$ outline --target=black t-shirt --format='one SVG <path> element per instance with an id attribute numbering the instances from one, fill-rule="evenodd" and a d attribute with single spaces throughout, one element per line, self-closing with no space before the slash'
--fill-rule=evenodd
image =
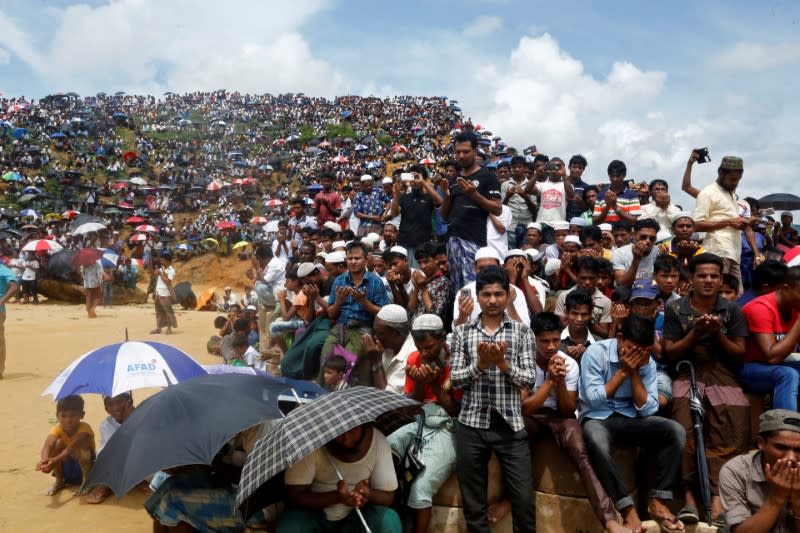
<path id="1" fill-rule="evenodd" d="M 581 202 L 574 200 L 570 200 L 567 202 L 566 215 L 568 221 L 575 217 L 579 217 L 586 210 L 581 206 Z M 585 188 L 590 185 L 581 179 L 572 183 L 576 198 L 582 201 Z"/>
<path id="2" fill-rule="evenodd" d="M 402 247 L 415 246 L 430 241 L 432 237 L 432 216 L 434 209 L 433 199 L 429 194 L 413 190 L 409 193 L 400 195 L 399 200 L 401 219 L 397 241 Z"/>
<path id="3" fill-rule="evenodd" d="M 486 246 L 487 212 L 471 199 L 463 193 L 457 185 L 457 177 L 450 180 L 451 209 L 449 213 L 448 222 L 449 235 L 461 238 L 475 243 L 481 246 Z M 493 171 L 485 168 L 481 169 L 465 178 L 476 186 L 478 193 L 489 199 L 501 199 L 500 185 Z"/>

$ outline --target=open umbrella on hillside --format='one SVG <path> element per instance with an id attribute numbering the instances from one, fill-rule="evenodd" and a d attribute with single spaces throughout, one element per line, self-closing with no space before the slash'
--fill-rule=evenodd
<path id="1" fill-rule="evenodd" d="M 254 216 L 250 221 L 251 224 L 262 225 L 267 223 L 268 219 L 262 216 Z"/>
<path id="2" fill-rule="evenodd" d="M 59 243 L 53 240 L 45 239 L 38 239 L 27 242 L 21 251 L 40 253 L 49 253 L 51 254 L 62 250 L 63 248 Z"/>
<path id="3" fill-rule="evenodd" d="M 137 225 L 146 222 L 146 219 L 143 218 L 138 216 L 132 216 L 125 219 L 125 223 L 129 225 Z"/>
<path id="4" fill-rule="evenodd" d="M 156 227 L 152 225 L 142 224 L 133 229 L 137 232 L 158 233 L 161 231 Z"/>
<path id="5" fill-rule="evenodd" d="M 800 197 L 796 195 L 788 193 L 775 193 L 764 196 L 758 200 L 758 201 L 761 208 L 766 208 L 771 207 L 780 210 L 800 210 Z"/>
<path id="6" fill-rule="evenodd" d="M 77 251 L 76 251 L 72 258 L 72 265 L 75 267 L 87 266 L 92 264 L 103 257 L 103 250 L 95 248 L 83 248 Z"/>
<path id="7" fill-rule="evenodd" d="M 98 222 L 86 222 L 75 229 L 73 232 L 74 235 L 82 235 L 107 229 L 105 225 Z"/>

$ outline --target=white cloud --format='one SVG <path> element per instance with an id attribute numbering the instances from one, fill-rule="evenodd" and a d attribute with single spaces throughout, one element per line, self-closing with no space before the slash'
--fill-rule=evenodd
<path id="1" fill-rule="evenodd" d="M 329 65 L 315 57 L 307 42 L 298 31 L 304 22 L 327 7 L 327 0 L 301 0 L 289 3 L 272 0 L 229 0 L 223 6 L 213 0 L 177 0 L 166 2 L 155 0 L 112 0 L 96 8 L 81 4 L 50 12 L 58 22 L 46 46 L 36 46 L 34 37 L 21 30 L 14 20 L 0 13 L 0 44 L 11 50 L 30 66 L 48 86 L 57 91 L 68 84 L 70 90 L 90 92 L 98 90 L 135 92 L 180 91 L 226 88 L 263 92 L 296 91 L 332 96 L 348 89 L 343 76 Z"/>
<path id="2" fill-rule="evenodd" d="M 501 17 L 492 15 L 479 15 L 464 27 L 462 32 L 463 36 L 471 38 L 486 36 L 496 32 L 503 27 L 503 21 Z"/>
<path id="3" fill-rule="evenodd" d="M 0 48 L 0 65 L 5 65 L 9 64 L 11 60 L 11 56 L 10 54 L 6 49 Z"/>
<path id="4" fill-rule="evenodd" d="M 717 68 L 725 70 L 744 71 L 751 71 L 768 70 L 776 67 L 800 63 L 800 41 L 787 41 L 776 44 L 768 44 L 748 42 L 740 42 L 735 45 L 731 49 L 721 53 L 711 59 L 711 64 Z"/>

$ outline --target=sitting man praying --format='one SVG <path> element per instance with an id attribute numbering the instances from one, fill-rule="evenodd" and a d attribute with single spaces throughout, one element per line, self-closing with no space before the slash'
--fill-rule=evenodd
<path id="1" fill-rule="evenodd" d="M 287 488 L 287 506 L 278 524 L 277 533 L 316 532 L 334 531 L 344 533 L 360 533 L 365 530 L 355 509 L 360 510 L 371 531 L 385 533 L 401 533 L 402 525 L 398 515 L 391 507 L 398 484 L 392 460 L 391 448 L 384 435 L 370 424 L 364 424 L 347 431 L 286 470 L 285 481 Z M 343 478 L 339 479 L 336 472 L 337 467 Z"/>

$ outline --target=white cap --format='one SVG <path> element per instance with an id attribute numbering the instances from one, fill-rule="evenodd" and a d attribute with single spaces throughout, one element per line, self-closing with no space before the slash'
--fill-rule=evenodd
<path id="1" fill-rule="evenodd" d="M 528 255 L 530 262 L 535 262 L 539 261 L 542 257 L 542 255 L 540 251 L 534 248 L 530 248 L 524 251 Z"/>
<path id="2" fill-rule="evenodd" d="M 375 317 L 391 325 L 406 325 L 408 322 L 408 315 L 405 308 L 396 304 L 389 304 L 382 307 Z"/>
<path id="3" fill-rule="evenodd" d="M 336 248 L 345 248 L 346 246 L 346 242 L 342 240 L 338 240 L 340 241 L 333 241 L 332 243 L 332 247 L 335 251 Z"/>
<path id="4" fill-rule="evenodd" d="M 542 227 L 540 223 L 536 222 L 532 222 L 527 225 L 527 229 L 535 229 L 541 232 L 542 231 Z"/>
<path id="5" fill-rule="evenodd" d="M 554 274 L 560 269 L 561 263 L 560 259 L 549 259 L 545 265 L 545 275 L 549 277 Z"/>
<path id="6" fill-rule="evenodd" d="M 676 213 L 670 217 L 670 221 L 673 225 L 678 219 L 683 218 L 688 218 L 694 222 L 694 218 L 692 213 L 687 211 L 683 211 Z"/>
<path id="7" fill-rule="evenodd" d="M 561 220 L 563 221 L 556 221 L 550 224 L 552 228 L 556 231 L 568 230 L 569 228 L 569 222 L 565 221 Z"/>
<path id="8" fill-rule="evenodd" d="M 368 240 L 372 242 L 373 244 L 380 241 L 381 238 L 380 235 L 374 232 L 372 232 L 366 235 L 367 236 L 362 237 L 362 241 L 364 240 Z"/>
<path id="9" fill-rule="evenodd" d="M 338 233 L 342 231 L 342 230 L 341 226 L 337 223 L 332 221 L 328 221 L 323 224 L 324 227 L 332 230 Z"/>
<path id="10" fill-rule="evenodd" d="M 346 261 L 346 256 L 345 252 L 339 251 L 329 252 L 325 257 L 325 261 L 332 264 L 345 263 Z"/>
<path id="11" fill-rule="evenodd" d="M 327 257 L 327 253 L 323 251 L 319 251 L 318 253 L 317 251 L 316 257 L 320 257 L 324 259 Z"/>
<path id="12" fill-rule="evenodd" d="M 491 247 L 482 247 L 477 250 L 475 256 L 475 262 L 481 259 L 490 258 L 495 260 L 501 263 L 502 261 L 497 250 Z"/>
<path id="13" fill-rule="evenodd" d="M 393 184 L 393 182 L 392 178 L 388 177 L 384 177 L 381 182 L 384 185 L 389 184 Z"/>
<path id="14" fill-rule="evenodd" d="M 365 174 L 360 177 L 360 182 L 374 181 L 374 179 L 371 175 L 367 174 Z"/>
<path id="15" fill-rule="evenodd" d="M 578 236 L 574 235 L 567 235 L 564 240 L 564 244 L 568 243 L 572 243 L 576 244 L 580 248 L 582 248 L 582 245 Z"/>
<path id="16" fill-rule="evenodd" d="M 298 278 L 302 278 L 312 273 L 316 270 L 316 266 L 313 263 L 305 262 L 298 266 L 297 274 Z"/>
<path id="17" fill-rule="evenodd" d="M 520 249 L 512 249 L 507 251 L 504 255 L 504 259 L 507 260 L 510 258 L 515 257 L 525 257 L 526 255 L 524 251 Z"/>
<path id="18" fill-rule="evenodd" d="M 572 217 L 569 222 L 570 225 L 574 225 L 578 226 L 583 227 L 587 226 L 587 221 L 580 217 Z"/>
<path id="19" fill-rule="evenodd" d="M 609 223 L 602 223 L 598 226 L 602 232 L 608 232 L 612 231 L 612 225 Z"/>
<path id="20" fill-rule="evenodd" d="M 413 331 L 441 331 L 444 327 L 442 319 L 438 315 L 432 314 L 421 314 L 413 321 L 411 329 Z"/>
<path id="21" fill-rule="evenodd" d="M 390 248 L 389 252 L 402 255 L 407 258 L 408 256 L 407 248 L 397 245 Z"/>

